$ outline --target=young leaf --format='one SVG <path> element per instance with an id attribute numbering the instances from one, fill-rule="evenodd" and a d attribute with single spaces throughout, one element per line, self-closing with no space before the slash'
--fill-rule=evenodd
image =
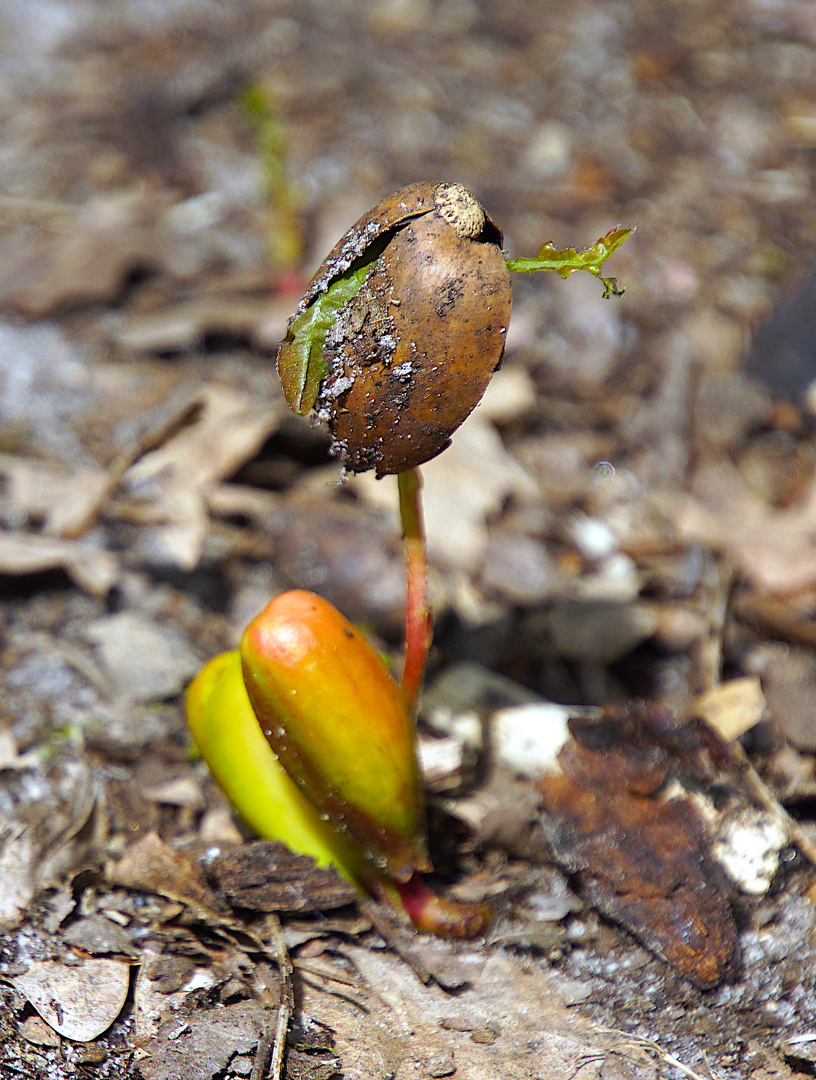
<path id="1" fill-rule="evenodd" d="M 323 353 L 326 336 L 334 323 L 338 310 L 360 290 L 372 267 L 373 260 L 355 266 L 338 278 L 291 322 L 279 356 L 279 375 L 286 400 L 292 410 L 301 415 L 308 413 L 316 398 L 320 384 L 328 372 Z"/>
<path id="2" fill-rule="evenodd" d="M 529 273 L 550 270 L 557 272 L 564 278 L 579 270 L 586 270 L 600 279 L 604 286 L 604 298 L 622 295 L 626 289 L 617 286 L 617 280 L 613 277 L 603 277 L 600 272 L 600 267 L 635 230 L 634 228 L 624 228 L 618 227 L 599 239 L 594 245 L 580 251 L 570 248 L 559 252 L 552 243 L 544 244 L 535 258 L 522 258 L 505 260 L 509 271 Z"/>

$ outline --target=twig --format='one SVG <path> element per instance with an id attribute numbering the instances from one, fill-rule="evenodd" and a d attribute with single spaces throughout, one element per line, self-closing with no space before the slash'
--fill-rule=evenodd
<path id="1" fill-rule="evenodd" d="M 179 394 L 162 411 L 162 415 L 145 431 L 120 450 L 108 468 L 104 484 L 95 492 L 95 497 L 80 508 L 82 512 L 75 515 L 60 528 L 59 534 L 66 539 L 77 539 L 84 535 L 91 527 L 100 509 L 118 486 L 129 468 L 141 457 L 158 446 L 190 419 L 203 402 L 200 392 Z"/>
<path id="2" fill-rule="evenodd" d="M 360 993 L 345 982 L 318 971 L 312 971 L 309 966 L 299 961 L 297 967 L 300 976 L 303 981 L 318 990 L 349 1002 L 365 1014 L 369 1013 L 369 1009 Z"/>
<path id="3" fill-rule="evenodd" d="M 783 828 L 790 840 L 804 857 L 816 868 L 816 847 L 800 824 L 786 810 L 761 778 L 739 743 L 733 743 L 732 747 L 735 755 L 744 769 L 744 778 L 749 791 Z"/>
<path id="4" fill-rule="evenodd" d="M 375 928 L 386 943 L 413 971 L 419 980 L 424 984 L 429 984 L 433 978 L 430 971 L 421 961 L 414 951 L 407 947 L 404 936 L 400 931 L 400 927 L 393 924 L 386 913 L 374 901 L 362 901 L 359 906 L 371 921 Z"/>
<path id="5" fill-rule="evenodd" d="M 620 1030 L 599 1025 L 595 1030 L 616 1037 L 621 1043 L 639 1047 L 641 1049 L 658 1056 L 662 1061 L 683 1073 L 690 1080 L 717 1080 L 716 1076 L 709 1067 L 707 1078 L 683 1063 L 672 1054 L 665 1050 L 657 1043 L 652 1040 L 643 1037 L 630 1034 Z M 611 1047 L 613 1053 L 615 1048 Z"/>
<path id="6" fill-rule="evenodd" d="M 259 1040 L 253 1065 L 250 1075 L 250 1080 L 263 1080 L 267 1075 L 267 1066 L 269 1063 L 276 1032 L 273 1032 L 271 1024 L 265 1024 L 263 1034 Z"/>
<path id="7" fill-rule="evenodd" d="M 276 1003 L 277 1013 L 276 1023 L 273 1031 L 271 1024 L 264 1031 L 258 1045 L 250 1080 L 281 1080 L 287 1032 L 294 1008 L 294 997 L 292 983 L 292 967 L 277 916 L 270 914 L 266 921 L 270 939 L 269 956 L 274 959 L 279 971 L 280 987 Z M 260 996 L 272 1005 L 273 999 L 270 989 L 269 968 L 260 963 L 256 969 L 256 989 Z"/>
<path id="8" fill-rule="evenodd" d="M 742 622 L 756 624 L 779 640 L 811 648 L 816 648 L 816 623 L 811 619 L 800 616 L 789 604 L 774 597 L 748 594 L 738 597 L 733 606 L 734 612 Z"/>
<path id="9" fill-rule="evenodd" d="M 427 598 L 427 581 L 428 567 L 421 499 L 421 478 L 418 468 L 398 473 L 399 504 L 403 533 L 406 569 L 405 652 L 402 685 L 403 692 L 410 711 L 415 711 L 422 683 L 425 665 L 432 638 L 432 620 Z"/>

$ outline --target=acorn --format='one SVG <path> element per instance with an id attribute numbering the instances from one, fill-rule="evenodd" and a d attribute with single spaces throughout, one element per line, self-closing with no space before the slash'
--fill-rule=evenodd
<path id="1" fill-rule="evenodd" d="M 349 880 L 368 886 L 373 873 L 356 846 L 321 815 L 286 772 L 263 735 L 251 705 L 243 679 L 241 657 L 238 649 L 215 656 L 198 674 L 188 689 L 186 699 L 187 720 L 198 750 L 219 786 L 246 823 L 258 836 L 281 841 L 296 853 L 311 856 L 321 866 L 333 865 Z"/>
<path id="2" fill-rule="evenodd" d="M 279 595 L 247 629 L 241 649 L 218 655 L 203 668 L 186 693 L 187 718 L 194 740 L 211 773 L 242 818 L 260 836 L 285 842 L 294 852 L 314 857 L 319 865 L 334 865 L 344 876 L 412 922 L 416 928 L 447 937 L 472 937 L 484 931 L 491 915 L 483 905 L 458 902 L 431 892 L 421 875 L 430 868 L 427 852 L 424 806 L 414 742 L 414 728 L 399 690 L 376 651 L 330 604 L 314 594 L 297 591 Z"/>
<path id="3" fill-rule="evenodd" d="M 319 268 L 291 320 L 278 354 L 278 369 L 287 402 L 299 414 L 314 408 L 318 420 L 327 422 L 333 437 L 332 448 L 349 471 L 375 470 L 378 477 L 411 469 L 433 458 L 449 444 L 451 436 L 478 403 L 502 358 L 512 302 L 510 276 L 501 248 L 502 233 L 473 195 L 459 183 L 421 182 L 389 195 L 351 227 Z"/>
<path id="4" fill-rule="evenodd" d="M 278 595 L 246 629 L 240 646 L 245 686 L 261 730 L 289 776 L 327 822 L 354 843 L 377 870 L 397 883 L 409 881 L 417 872 L 430 870 L 426 842 L 424 801 L 415 747 L 415 728 L 400 690 L 381 658 L 362 634 L 329 603 L 313 593 L 297 590 Z"/>

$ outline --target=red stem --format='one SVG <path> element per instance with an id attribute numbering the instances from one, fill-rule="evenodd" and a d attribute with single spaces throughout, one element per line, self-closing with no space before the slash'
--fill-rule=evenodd
<path id="1" fill-rule="evenodd" d="M 405 623 L 405 650 L 402 687 L 409 710 L 415 712 L 422 683 L 427 656 L 432 639 L 432 618 L 427 599 L 427 577 L 428 567 L 421 499 L 421 477 L 417 468 L 398 474 L 399 502 L 403 533 L 407 577 Z"/>
<path id="2" fill-rule="evenodd" d="M 407 882 L 396 883 L 396 891 L 402 906 L 414 926 L 421 931 L 433 933 L 441 937 L 467 939 L 483 934 L 490 922 L 490 912 L 485 905 L 470 903 L 461 903 L 437 895 L 430 890 L 419 874 L 415 873 Z"/>

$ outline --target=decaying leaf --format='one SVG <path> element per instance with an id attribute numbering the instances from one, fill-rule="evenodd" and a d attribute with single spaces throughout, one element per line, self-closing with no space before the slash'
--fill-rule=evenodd
<path id="1" fill-rule="evenodd" d="M 506 500 L 514 497 L 520 500 L 531 497 L 536 488 L 534 480 L 507 451 L 495 427 L 483 417 L 478 407 L 453 436 L 451 445 L 446 452 L 423 466 L 425 519 L 429 549 L 433 559 L 452 569 L 469 570 L 484 556 L 489 536 L 487 522 Z M 346 481 L 367 503 L 393 513 L 393 500 L 388 491 L 369 474 L 363 474 Z"/>
<path id="2" fill-rule="evenodd" d="M 663 799 L 658 795 L 672 771 L 704 778 L 711 765 L 712 744 L 701 737 L 696 725 L 680 726 L 665 711 L 641 708 L 608 713 L 598 718 L 569 722 L 574 737 L 558 754 L 563 774 L 540 779 L 538 786 L 550 821 L 547 832 L 557 863 L 575 875 L 581 891 L 603 914 L 626 927 L 639 940 L 700 988 L 712 988 L 734 974 L 737 968 L 737 932 L 730 904 L 732 888 L 721 866 L 710 853 L 704 824 L 690 798 Z"/>
<path id="3" fill-rule="evenodd" d="M 120 515 L 155 527 L 144 543 L 151 561 L 192 569 L 198 562 L 208 529 L 206 496 L 216 482 L 228 476 L 253 455 L 278 425 L 280 410 L 270 403 L 224 385 L 211 385 L 202 391 L 200 411 L 193 421 L 176 432 L 133 464 L 122 477 L 123 497 L 115 507 Z"/>
<path id="4" fill-rule="evenodd" d="M 75 1041 L 86 1042 L 95 1039 L 110 1027 L 119 1014 L 125 1002 L 129 987 L 130 965 L 120 961 L 101 959 L 79 959 L 77 963 L 67 964 L 55 961 L 34 962 L 25 973 L 12 979 L 13 985 L 28 1000 L 47 1023 L 61 1035 Z"/>
<path id="5" fill-rule="evenodd" d="M 9 930 L 20 923 L 36 891 L 36 878 L 34 866 L 38 854 L 29 830 L 5 818 L 0 818 L 0 931 Z"/>
<path id="6" fill-rule="evenodd" d="M 204 909 L 213 913 L 218 907 L 218 901 L 203 881 L 196 862 L 193 858 L 170 847 L 155 833 L 149 833 L 136 843 L 116 862 L 107 867 L 107 877 L 114 884 L 155 893 L 183 903 L 196 909 Z"/>
<path id="7" fill-rule="evenodd" d="M 25 532 L 12 532 L 0 531 L 0 573 L 15 577 L 58 569 L 66 571 L 79 587 L 94 595 L 104 596 L 119 577 L 119 563 L 114 555 L 91 544 Z"/>
<path id="8" fill-rule="evenodd" d="M 698 697 L 695 706 L 696 713 L 710 724 L 728 741 L 738 738 L 757 724 L 765 713 L 766 705 L 759 678 L 755 676 L 746 676 L 725 682 L 707 691 Z"/>
<path id="9" fill-rule="evenodd" d="M 125 611 L 97 619 L 85 628 L 85 636 L 97 648 L 107 679 L 115 694 L 137 702 L 146 702 L 174 696 L 182 692 L 199 667 L 199 659 L 180 635 L 169 627 L 158 625 L 143 615 L 133 611 Z"/>
<path id="10" fill-rule="evenodd" d="M 566 1008 L 554 978 L 540 967 L 504 952 L 489 953 L 482 968 L 472 971 L 472 984 L 453 996 L 432 984 L 423 986 L 407 966 L 388 951 L 346 946 L 342 949 L 373 991 L 366 1014 L 353 1013 L 325 995 L 304 990 L 304 1010 L 319 1007 L 319 1014 L 334 1030 L 338 1055 L 347 1075 L 380 1076 L 384 1066 L 396 1076 L 462 1075 L 467 1080 L 497 1077 L 503 1080 L 562 1080 L 573 1076 L 582 1080 L 656 1078 L 656 1072 L 639 1056 L 625 1052 L 618 1056 L 614 1040 Z M 437 1063 L 455 1067 L 455 1073 L 432 1071 Z M 630 1062 L 640 1060 L 640 1068 L 632 1068 Z"/>
<path id="11" fill-rule="evenodd" d="M 704 497 L 688 496 L 681 500 L 677 517 L 678 528 L 685 538 L 728 552 L 743 576 L 763 592 L 782 594 L 809 587 L 816 581 L 816 552 L 813 545 L 813 535 L 816 524 L 816 482 L 812 482 L 796 506 L 780 510 L 769 508 L 765 500 L 749 490 L 733 468 L 718 462 L 716 473 L 712 469 L 705 477 L 706 489 Z"/>

